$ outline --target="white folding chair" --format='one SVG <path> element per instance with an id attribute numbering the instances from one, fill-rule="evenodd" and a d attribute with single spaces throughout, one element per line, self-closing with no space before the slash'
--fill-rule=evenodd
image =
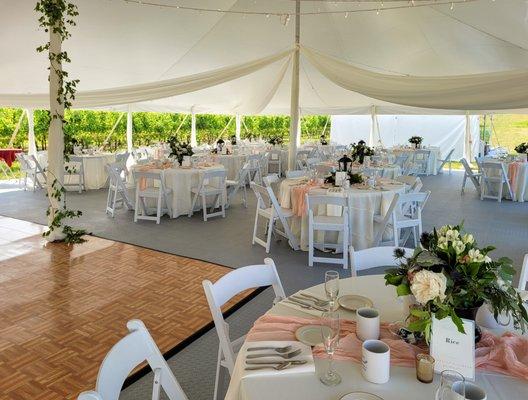
<path id="1" fill-rule="evenodd" d="M 436 160 L 442 163 L 441 164 L 438 168 L 437 173 L 441 173 L 443 172 L 443 168 L 446 163 L 449 163 L 449 173 L 451 176 L 452 168 L 452 162 L 451 158 L 453 153 L 455 149 L 453 148 L 452 148 L 444 159 L 442 159 Z"/>
<path id="2" fill-rule="evenodd" d="M 45 171 L 40 165 L 38 161 L 34 155 L 30 156 L 22 153 L 17 153 L 16 157 L 20 164 L 20 168 L 24 175 L 24 190 L 28 189 L 27 188 L 27 179 L 30 178 L 33 184 L 33 191 L 37 188 L 35 187 L 43 188 L 43 184 L 46 184 L 46 176 Z"/>
<path id="3" fill-rule="evenodd" d="M 306 203 L 308 211 L 309 257 L 309 266 L 313 266 L 314 262 L 324 263 L 339 264 L 343 265 L 344 270 L 348 268 L 349 225 L 350 223 L 348 215 L 348 197 L 320 195 L 310 195 L 306 193 Z M 315 236 L 317 232 L 324 233 L 328 231 L 342 233 L 342 243 L 325 243 L 324 238 L 322 242 L 316 242 Z M 323 250 L 327 248 L 333 248 L 337 251 L 342 250 L 342 258 L 318 257 L 314 256 L 314 252 L 316 248 Z M 329 206 L 337 206 L 342 208 L 341 215 L 337 216 L 329 215 L 317 215 L 317 209 L 314 214 L 314 208 L 325 207 L 325 213 Z"/>
<path id="4" fill-rule="evenodd" d="M 370 247 L 376 247 L 385 244 L 383 240 L 383 236 L 390 224 L 395 218 L 395 211 L 398 204 L 399 199 L 400 195 L 396 192 L 389 206 L 384 215 L 374 215 L 373 220 L 373 238 Z M 393 235 L 397 234 L 393 229 Z M 351 208 L 351 204 L 349 204 L 349 208 Z M 391 225 L 394 227 L 394 224 Z"/>
<path id="5" fill-rule="evenodd" d="M 188 400 L 186 396 L 149 332 L 141 320 L 130 320 L 127 324 L 129 333 L 115 344 L 107 354 L 102 363 L 98 373 L 95 391 L 86 391 L 79 394 L 77 400 L 118 400 L 124 383 L 129 374 L 146 360 L 154 374 L 152 396 L 152 400 L 159 400 L 162 388 L 169 400 Z"/>
<path id="6" fill-rule="evenodd" d="M 294 250 L 298 250 L 297 242 L 291 230 L 287 219 L 294 216 L 292 209 L 282 208 L 278 202 L 271 187 L 264 187 L 251 181 L 251 187 L 257 199 L 255 219 L 252 240 L 252 244 L 258 243 L 266 249 L 266 253 L 270 253 L 271 239 L 273 232 L 288 239 L 290 245 Z M 268 220 L 267 225 L 266 240 L 259 238 L 257 234 L 259 216 Z M 276 225 L 278 219 L 283 226 L 283 231 L 279 230 Z"/>
<path id="7" fill-rule="evenodd" d="M 73 156 L 69 156 L 69 161 L 65 163 L 64 172 L 65 176 L 63 185 L 66 189 L 66 187 L 77 187 L 79 193 L 82 193 L 83 190 L 85 190 L 84 175 L 84 163 L 82 157 L 71 155 Z"/>
<path id="8" fill-rule="evenodd" d="M 481 185 L 480 183 L 482 175 L 480 172 L 476 173 L 471 169 L 471 167 L 465 158 L 463 158 L 459 160 L 462 164 L 465 170 L 462 185 L 461 194 L 465 194 L 464 193 L 466 182 L 468 178 L 471 180 L 477 191 L 480 195 L 481 189 Z"/>
<path id="9" fill-rule="evenodd" d="M 429 159 L 431 154 L 430 150 L 417 149 L 413 153 L 412 164 L 410 173 L 418 175 L 421 174 L 426 174 L 428 169 Z"/>
<path id="10" fill-rule="evenodd" d="M 155 220 L 158 225 L 162 214 L 166 213 L 172 217 L 172 213 L 170 197 L 172 190 L 165 187 L 163 171 L 133 171 L 134 180 L 136 184 L 136 190 L 134 212 L 134 222 L 141 220 Z M 150 199 L 154 199 L 157 203 L 156 208 L 148 207 L 146 202 Z M 152 186 L 149 186 L 150 181 L 152 181 Z M 155 216 L 151 215 L 155 213 Z"/>
<path id="11" fill-rule="evenodd" d="M 308 171 L 304 170 L 293 170 L 291 171 L 286 171 L 286 178 L 288 179 L 292 179 L 306 177 L 308 176 Z"/>
<path id="12" fill-rule="evenodd" d="M 122 170 L 121 168 L 121 164 L 116 162 L 117 163 L 107 164 L 105 167 L 109 177 L 109 184 L 106 208 L 106 213 L 113 217 L 114 217 L 117 205 L 124 206 L 129 210 L 133 210 L 134 207 L 128 195 L 128 192 L 125 184 L 121 177 Z"/>
<path id="13" fill-rule="evenodd" d="M 313 170 L 316 168 L 317 164 L 321 163 L 321 159 L 319 158 L 311 157 L 313 158 L 307 158 L 305 162 L 307 170 Z"/>
<path id="14" fill-rule="evenodd" d="M 192 204 L 188 216 L 192 217 L 199 195 L 202 199 L 202 203 L 203 219 L 205 223 L 210 217 L 221 216 L 225 219 L 225 209 L 227 200 L 226 189 L 226 170 L 205 170 L 202 175 L 198 187 L 191 188 L 191 192 L 194 194 Z M 207 196 L 215 196 L 209 214 L 207 211 Z M 221 211 L 213 211 L 219 207 Z"/>
<path id="15" fill-rule="evenodd" d="M 423 184 L 420 178 L 416 176 L 410 175 L 402 175 L 395 178 L 394 177 L 395 180 L 400 182 L 406 184 L 406 192 L 419 192 L 420 190 L 423 186 Z"/>
<path id="16" fill-rule="evenodd" d="M 499 202 L 502 202 L 503 190 L 504 185 L 506 185 L 510 198 L 514 200 L 513 194 L 507 174 L 505 166 L 502 162 L 484 162 L 481 164 L 482 172 L 480 197 L 482 201 L 486 198 L 495 199 Z"/>
<path id="17" fill-rule="evenodd" d="M 523 264 L 519 279 L 518 288 L 520 290 L 528 290 L 527 286 L 528 280 L 528 255 L 527 253 L 524 257 Z"/>
<path id="18" fill-rule="evenodd" d="M 268 162 L 268 174 L 270 171 L 270 167 L 274 167 L 272 171 L 276 173 L 280 176 L 282 176 L 282 154 L 281 150 L 271 150 L 269 151 Z"/>
<path id="19" fill-rule="evenodd" d="M 385 246 L 381 247 L 372 247 L 367 249 L 356 251 L 354 250 L 353 246 L 350 246 L 351 274 L 352 276 L 356 276 L 358 271 L 378 267 L 394 267 L 399 265 L 399 260 L 394 257 L 394 251 L 400 247 Z M 412 256 L 414 249 L 402 248 L 406 257 Z"/>
<path id="20" fill-rule="evenodd" d="M 296 159 L 296 163 L 297 167 L 301 170 L 307 169 L 306 161 L 310 156 L 312 154 L 312 150 L 301 150 L 297 152 Z"/>
<path id="21" fill-rule="evenodd" d="M 247 161 L 249 164 L 249 178 L 250 182 L 255 182 L 261 185 L 262 181 L 261 155 L 257 154 L 254 154 L 252 155 L 247 156 Z"/>
<path id="22" fill-rule="evenodd" d="M 272 259 L 266 258 L 263 265 L 253 265 L 240 268 L 234 270 L 225 275 L 213 284 L 210 280 L 204 280 L 202 283 L 219 339 L 219 345 L 214 394 L 214 399 L 217 400 L 220 390 L 220 383 L 223 383 L 225 368 L 231 376 L 235 364 L 236 354 L 245 340 L 245 335 L 231 342 L 229 331 L 229 325 L 224 319 L 221 308 L 232 298 L 238 294 L 248 289 L 267 286 L 272 286 L 276 297 L 274 303 L 286 298 L 286 296 L 274 263 Z"/>
<path id="23" fill-rule="evenodd" d="M 122 153 L 117 153 L 116 156 L 115 160 L 115 164 L 120 166 L 122 171 L 120 174 L 121 175 L 124 182 L 128 182 L 128 174 L 127 163 L 130 156 L 130 152 L 124 152 Z"/>
<path id="24" fill-rule="evenodd" d="M 399 247 L 400 241 L 400 230 L 405 229 L 410 229 L 407 235 L 403 237 L 403 243 L 405 244 L 412 232 L 415 247 L 417 247 L 422 231 L 422 211 L 429 197 L 431 192 L 424 192 L 400 194 L 393 215 L 393 219 L 392 223 L 394 235 L 394 245 Z"/>
<path id="25" fill-rule="evenodd" d="M 404 153 L 398 153 L 395 160 L 395 164 L 399 166 L 402 170 L 402 172 L 405 168 L 410 157 L 410 153 L 406 153 L 402 152 Z"/>
<path id="26" fill-rule="evenodd" d="M 239 190 L 243 190 L 243 204 L 247 209 L 247 192 L 246 187 L 248 182 L 249 172 L 249 164 L 247 161 L 239 171 L 235 180 L 226 180 L 227 196 L 227 202 L 226 209 L 230 206 L 234 197 L 235 197 Z"/>

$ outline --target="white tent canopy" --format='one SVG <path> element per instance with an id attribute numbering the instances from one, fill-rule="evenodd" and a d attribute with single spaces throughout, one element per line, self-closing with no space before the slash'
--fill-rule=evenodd
<path id="1" fill-rule="evenodd" d="M 450 3 L 415 1 L 415 8 L 410 3 L 386 0 L 378 16 L 379 2 L 368 2 L 301 0 L 300 71 L 299 107 L 302 114 L 370 114 L 374 105 L 377 114 L 464 114 L 468 111 L 525 112 L 528 107 L 528 36 L 526 1 L 480 0 L 456 3 L 450 10 Z M 71 38 L 64 44 L 73 62 L 67 68 L 71 77 L 81 79 L 76 107 L 98 107 L 128 110 L 128 103 L 131 110 L 243 114 L 290 114 L 295 0 L 154 0 L 141 2 L 120 0 L 75 0 L 80 12 Z M 36 52 L 35 48 L 46 41 L 46 34 L 38 29 L 33 0 L 0 0 L 0 28 L 4 39 L 0 45 L 0 106 L 47 107 L 47 57 Z M 230 12 L 186 10 L 185 6 Z"/>

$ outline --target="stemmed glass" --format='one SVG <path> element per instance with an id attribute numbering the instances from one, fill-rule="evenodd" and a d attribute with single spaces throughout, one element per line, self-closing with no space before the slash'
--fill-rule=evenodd
<path id="1" fill-rule="evenodd" d="M 441 372 L 441 382 L 439 387 L 436 392 L 435 400 L 450 400 L 465 399 L 465 380 L 463 376 L 459 373 L 455 371 L 451 370 L 445 370 Z"/>
<path id="2" fill-rule="evenodd" d="M 338 385 L 341 381 L 341 376 L 334 370 L 333 356 L 338 347 L 340 330 L 340 321 L 338 313 L 334 311 L 324 312 L 321 318 L 321 331 L 324 347 L 329 359 L 328 368 L 324 376 L 320 376 L 320 381 L 327 386 L 333 386 Z"/>
<path id="3" fill-rule="evenodd" d="M 330 271 L 326 271 L 325 276 L 325 289 L 326 295 L 329 301 L 329 311 L 334 311 L 336 308 L 336 302 L 339 292 L 339 272 L 331 270 Z"/>

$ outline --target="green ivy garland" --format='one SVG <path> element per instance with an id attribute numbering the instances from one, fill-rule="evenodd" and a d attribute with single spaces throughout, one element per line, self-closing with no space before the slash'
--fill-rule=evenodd
<path id="1" fill-rule="evenodd" d="M 67 28 L 76 25 L 74 17 L 78 16 L 77 6 L 65 0 L 39 0 L 34 10 L 41 14 L 38 20 L 40 26 L 47 33 L 51 30 L 60 36 L 62 42 L 68 39 L 71 35 Z M 84 236 L 87 232 L 82 229 L 76 229 L 63 224 L 63 220 L 80 217 L 83 213 L 79 210 L 68 210 L 65 198 L 65 187 L 54 177 L 49 195 L 63 206 L 55 211 L 50 203 L 46 215 L 53 214 L 53 218 L 49 224 L 49 230 L 43 233 L 43 237 L 49 237 L 52 232 L 61 228 L 64 235 L 63 241 L 69 244 L 85 242 Z M 70 108 L 75 97 L 78 79 L 69 80 L 68 72 L 56 67 L 66 63 L 70 63 L 71 61 L 66 51 L 61 51 L 57 53 L 51 52 L 50 41 L 36 48 L 37 52 L 47 52 L 50 63 L 49 71 L 53 68 L 53 72 L 57 75 L 59 82 L 57 94 L 57 102 L 63 106 L 65 111 Z M 59 119 L 64 126 L 66 122 L 63 112 L 55 112 L 52 118 Z M 69 162 L 69 156 L 65 153 L 65 160 Z"/>

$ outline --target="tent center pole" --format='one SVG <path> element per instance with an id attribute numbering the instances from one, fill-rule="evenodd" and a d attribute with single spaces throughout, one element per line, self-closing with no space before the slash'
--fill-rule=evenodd
<path id="1" fill-rule="evenodd" d="M 291 96 L 290 117 L 289 155 L 288 166 L 289 170 L 295 170 L 297 149 L 300 145 L 299 112 L 299 60 L 300 56 L 299 52 L 300 36 L 300 16 L 301 4 L 300 0 L 296 0 L 295 9 L 295 51 L 293 55 L 292 74 Z"/>
<path id="2" fill-rule="evenodd" d="M 127 150 L 129 153 L 132 152 L 133 148 L 133 117 L 131 109 L 131 107 L 129 104 L 127 114 L 126 134 L 127 146 Z"/>

